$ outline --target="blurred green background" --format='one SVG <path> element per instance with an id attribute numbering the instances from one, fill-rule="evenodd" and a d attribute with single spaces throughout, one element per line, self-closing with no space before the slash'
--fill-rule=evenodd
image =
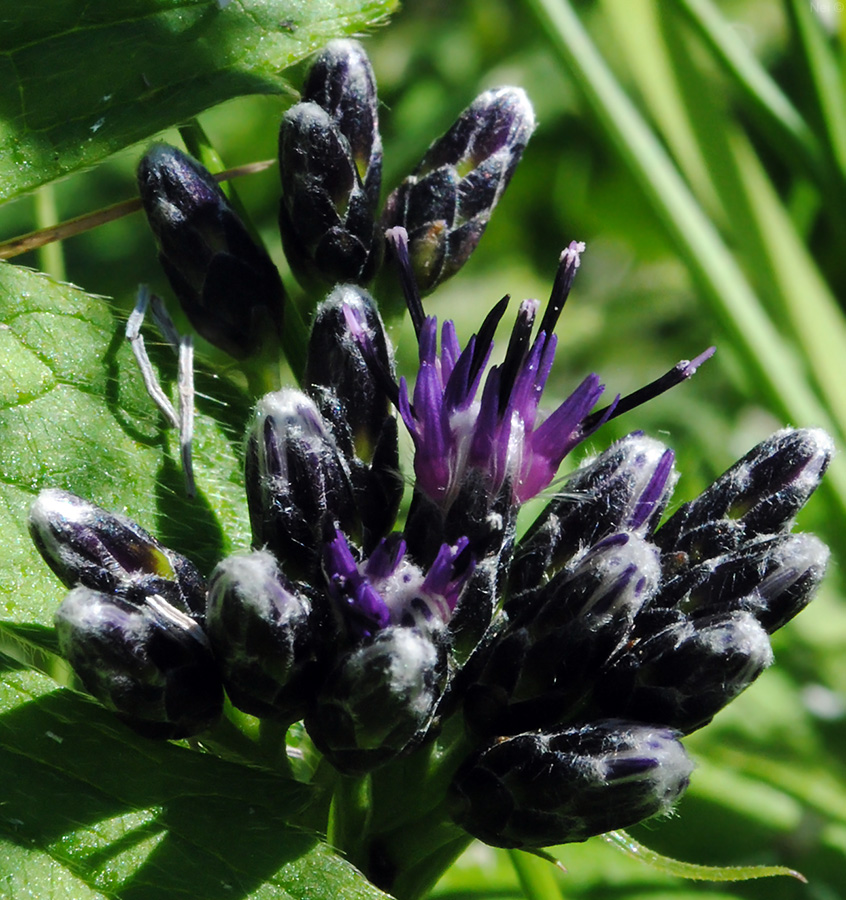
<path id="1" fill-rule="evenodd" d="M 674 447 L 682 475 L 675 499 L 689 499 L 746 450 L 780 426 L 827 424 L 840 445 L 846 426 L 846 332 L 842 305 L 846 283 L 846 70 L 844 4 L 833 0 L 598 0 L 568 4 L 543 0 L 408 0 L 389 25 L 366 39 L 381 91 L 386 193 L 410 170 L 428 145 L 483 88 L 509 83 L 524 86 L 535 105 L 540 126 L 471 263 L 427 302 L 430 312 L 454 317 L 465 339 L 499 296 L 546 298 L 561 250 L 573 238 L 588 243 L 578 280 L 559 328 L 559 354 L 546 405 L 569 392 L 588 370 L 599 372 L 611 393 L 626 393 L 715 343 L 718 354 L 692 381 L 604 428 L 582 452 L 596 451 L 630 430 L 642 429 Z M 841 566 L 846 548 L 846 494 L 840 459 L 827 485 L 801 517 L 800 528 L 817 532 L 832 546 L 834 563 L 815 604 L 774 638 L 777 666 L 687 745 L 699 766 L 675 817 L 635 829 L 637 839 L 666 855 L 712 865 L 785 864 L 803 871 L 809 885 L 783 878 L 738 884 L 693 884 L 653 871 L 597 840 L 556 850 L 570 872 L 555 877 L 562 897 L 631 900 L 712 897 L 827 900 L 846 896 L 846 613 Z M 145 221 L 137 214 L 65 242 L 62 261 L 48 253 L 18 261 L 57 272 L 91 292 L 114 296 L 129 308 L 141 280 L 168 295 Z M 278 119 L 293 96 L 234 100 L 200 118 L 228 167 L 274 156 Z M 139 148 L 59 184 L 46 197 L 62 220 L 132 196 Z M 522 896 L 507 855 L 475 844 L 435 890 L 441 898 Z M 238 181 L 237 190 L 284 272 L 275 219 L 278 174 L 272 169 Z M 37 227 L 37 200 L 25 198 L 0 208 L 0 240 Z M 401 366 L 408 372 L 416 350 L 410 332 L 396 325 Z M 588 39 L 554 11 L 577 15 Z M 290 70 L 291 84 L 298 85 L 302 71 Z"/>

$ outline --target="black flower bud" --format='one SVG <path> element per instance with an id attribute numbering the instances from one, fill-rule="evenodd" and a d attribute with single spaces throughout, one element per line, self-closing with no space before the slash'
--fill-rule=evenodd
<path id="1" fill-rule="evenodd" d="M 393 354 L 381 317 L 371 296 L 364 290 L 353 285 L 339 285 L 316 309 L 309 343 L 305 382 L 324 416 L 331 422 L 339 444 L 350 458 L 355 457 L 367 463 L 371 461 L 391 409 L 384 382 L 377 373 L 381 370 L 387 380 L 395 378 Z M 364 346 L 372 358 L 368 362 Z"/>
<path id="2" fill-rule="evenodd" d="M 303 87 L 302 100 L 314 102 L 329 114 L 347 141 L 364 189 L 374 209 L 378 203 L 381 184 L 382 147 L 378 121 L 378 103 L 376 83 L 371 64 L 362 45 L 354 40 L 338 39 L 328 43 L 314 59 Z"/>
<path id="3" fill-rule="evenodd" d="M 248 437 L 246 459 L 246 483 L 254 546 L 258 548 L 266 546 L 288 570 L 311 578 L 319 572 L 319 550 L 326 531 L 336 525 L 348 533 L 356 530 L 357 517 L 349 470 L 329 427 L 312 400 L 300 391 L 286 389 L 265 395 L 257 404 Z"/>
<path id="4" fill-rule="evenodd" d="M 429 292 L 460 269 L 478 244 L 494 208 L 511 179 L 535 125 L 534 114 L 529 100 L 520 88 L 504 87 L 484 92 L 461 114 L 449 131 L 431 145 L 418 167 L 388 198 L 383 216 L 383 227 L 403 226 L 408 233 L 409 254 L 420 291 Z"/>
<path id="5" fill-rule="evenodd" d="M 197 161 L 172 146 L 157 144 L 149 149 L 139 164 L 138 183 L 144 208 L 160 249 L 159 258 L 177 297 L 193 326 L 203 338 L 240 360 L 276 345 L 281 327 L 284 296 L 280 277 L 265 249 L 255 242 L 211 174 Z"/>
<path id="6" fill-rule="evenodd" d="M 688 734 L 708 723 L 713 716 L 749 686 L 773 660 L 768 635 L 751 612 L 734 611 L 726 614 L 680 619 L 628 646 L 603 675 L 597 686 L 597 698 L 606 714 L 662 723 Z"/>
<path id="7" fill-rule="evenodd" d="M 328 615 L 315 594 L 289 581 L 280 570 L 274 556 L 265 550 L 246 555 L 230 556 L 218 565 L 210 580 L 206 620 L 207 633 L 230 699 L 237 708 L 260 717 L 272 717 L 291 723 L 303 718 L 309 701 L 319 688 L 327 647 L 333 631 Z"/>
<path id="8" fill-rule="evenodd" d="M 393 526 L 401 500 L 404 486 L 400 470 L 397 422 L 388 399 L 395 387 L 393 350 L 373 298 L 363 289 L 352 285 L 339 285 L 316 310 L 309 343 L 305 381 L 309 392 L 332 427 L 336 440 L 348 463 L 363 528 L 363 545 L 368 553 Z"/>
<path id="9" fill-rule="evenodd" d="M 388 626 L 342 657 L 327 679 L 314 707 L 306 718 L 306 727 L 313 741 L 335 767 L 343 773 L 359 774 L 372 770 L 414 747 L 425 738 L 446 680 L 445 651 L 437 636 L 404 626 Z"/>
<path id="10" fill-rule="evenodd" d="M 618 534 L 603 540 L 582 557 L 572 569 L 560 572 L 492 647 L 486 666 L 477 683 L 468 688 L 464 717 L 475 731 L 485 734 L 513 734 L 534 728 L 553 729 L 576 716 L 590 697 L 595 675 L 610 654 L 628 638 L 636 615 L 656 591 L 661 576 L 656 548 L 633 534 Z"/>
<path id="11" fill-rule="evenodd" d="M 618 441 L 597 457 L 586 462 L 570 475 L 560 491 L 539 516 L 519 544 L 510 571 L 511 591 L 516 594 L 539 585 L 563 566 L 580 550 L 615 532 L 630 531 L 641 534 L 651 533 L 668 502 L 677 478 L 673 466 L 674 454 L 657 440 L 636 432 Z"/>
<path id="12" fill-rule="evenodd" d="M 78 587 L 69 593 L 56 612 L 55 622 L 60 649 L 90 693 L 141 736 L 163 739 L 183 738 L 202 732 L 215 724 L 222 711 L 223 694 L 220 679 L 205 634 L 197 622 L 174 607 L 160 596 L 139 590 L 123 596 L 111 595 L 85 587 Z"/>
<path id="13" fill-rule="evenodd" d="M 451 814 L 457 823 L 475 837 L 494 846 L 513 848 L 536 848 L 577 841 L 612 830 L 626 828 L 652 816 L 668 812 L 687 787 L 693 766 L 672 730 L 611 719 L 554 734 L 528 733 L 501 739 L 467 761 L 454 780 L 450 790 Z"/>
<path id="14" fill-rule="evenodd" d="M 656 533 L 655 540 L 665 552 L 676 551 L 692 531 L 721 520 L 740 522 L 745 538 L 790 530 L 794 517 L 818 486 L 833 454 L 833 440 L 821 429 L 783 429 L 762 442 L 731 467 L 695 500 L 682 506 Z"/>
<path id="15" fill-rule="evenodd" d="M 768 633 L 772 633 L 800 612 L 811 600 L 824 575 L 829 555 L 828 547 L 811 534 L 783 534 L 750 540 L 732 552 L 685 569 L 666 582 L 655 602 L 659 605 L 675 607 L 690 615 L 708 615 L 740 609 L 748 610 L 755 616 Z"/>
<path id="16" fill-rule="evenodd" d="M 138 525 L 125 517 L 111 513 L 69 492 L 58 489 L 47 489 L 40 493 L 30 511 L 29 528 L 36 547 L 52 570 L 67 587 L 82 586 L 107 593 L 125 594 L 132 589 L 158 595 L 182 612 L 201 618 L 205 609 L 205 581 L 192 563 L 186 558 L 165 547 Z"/>
<path id="17" fill-rule="evenodd" d="M 317 57 L 309 73 L 303 93 L 303 102 L 293 106 L 283 117 L 278 140 L 282 194 L 279 223 L 285 253 L 297 278 L 306 285 L 315 282 L 330 285 L 346 282 L 364 284 L 371 280 L 380 264 L 383 243 L 374 219 L 381 185 L 382 149 L 378 126 L 378 106 L 375 81 L 370 64 L 361 45 L 348 39 L 331 42 Z"/>

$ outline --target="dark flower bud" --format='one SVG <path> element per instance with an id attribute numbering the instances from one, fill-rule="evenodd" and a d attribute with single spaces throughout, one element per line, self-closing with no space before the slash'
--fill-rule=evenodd
<path id="1" fill-rule="evenodd" d="M 389 401 L 395 379 L 393 351 L 374 301 L 366 291 L 353 285 L 340 285 L 316 309 L 309 345 L 305 380 L 308 390 L 332 428 L 337 442 L 349 465 L 358 508 L 362 519 L 364 547 L 368 553 L 393 526 L 404 488 L 399 462 L 398 428 Z"/>
<path id="2" fill-rule="evenodd" d="M 536 520 L 518 546 L 511 568 L 511 591 L 516 594 L 536 586 L 563 566 L 580 550 L 615 532 L 630 531 L 641 534 L 651 534 L 671 495 L 677 476 L 673 467 L 674 453 L 656 440 L 637 432 L 618 441 L 597 457 L 586 462 L 570 475 L 563 487 Z"/>
<path id="3" fill-rule="evenodd" d="M 629 636 L 635 616 L 656 591 L 661 576 L 656 548 L 632 534 L 618 534 L 602 540 L 571 569 L 558 574 L 493 647 L 487 665 L 479 680 L 468 689 L 464 716 L 475 731 L 485 734 L 512 734 L 536 728 L 556 728 L 578 713 L 592 691 L 594 678 L 604 661 Z"/>
<path id="4" fill-rule="evenodd" d="M 311 712 L 306 717 L 306 727 L 316 746 L 339 771 L 350 774 L 360 774 L 371 770 L 412 749 L 425 738 L 446 680 L 446 662 L 444 649 L 436 633 L 403 626 L 388 626 L 342 657 L 326 681 Z"/>
<path id="5" fill-rule="evenodd" d="M 329 428 L 312 400 L 300 391 L 286 389 L 265 395 L 257 404 L 248 437 L 246 459 L 246 483 L 254 546 L 258 548 L 265 546 L 284 564 L 287 571 L 312 577 L 319 571 L 319 549 L 327 529 L 337 525 L 346 531 L 355 530 L 357 518 L 349 470 Z"/>
<path id="6" fill-rule="evenodd" d="M 285 253 L 297 278 L 306 285 L 313 282 L 330 285 L 347 282 L 363 284 L 371 280 L 381 261 L 383 242 L 374 218 L 381 184 L 382 149 L 378 126 L 378 106 L 375 82 L 368 58 L 359 44 L 349 40 L 332 41 L 317 58 L 307 78 L 302 101 L 284 115 L 279 134 L 279 154 L 282 189 L 279 223 Z"/>
<path id="7" fill-rule="evenodd" d="M 501 739 L 467 761 L 455 777 L 450 792 L 451 813 L 455 821 L 468 832 L 488 844 L 508 848 L 536 848 L 577 841 L 612 830 L 626 828 L 652 816 L 668 812 L 687 787 L 693 765 L 672 730 L 636 723 L 608 720 L 552 734 L 528 733 Z"/>
<path id="8" fill-rule="evenodd" d="M 655 540 L 664 551 L 674 551 L 688 533 L 716 520 L 735 520 L 741 522 L 745 538 L 790 530 L 794 517 L 818 486 L 833 454 L 833 440 L 821 429 L 783 429 L 762 442 L 731 467 L 695 500 L 682 506 L 656 533 Z"/>
<path id="9" fill-rule="evenodd" d="M 259 717 L 272 717 L 291 723 L 304 717 L 309 701 L 319 688 L 325 656 L 334 634 L 333 624 L 315 594 L 308 594 L 304 588 L 289 581 L 280 570 L 274 557 L 265 550 L 246 555 L 229 556 L 217 566 L 210 581 L 206 619 L 208 637 L 230 699 L 237 708 Z"/>
<path id="10" fill-rule="evenodd" d="M 361 44 L 348 38 L 330 41 L 315 58 L 309 71 L 302 93 L 302 101 L 313 101 L 327 112 L 349 144 L 351 155 L 372 208 L 377 207 L 381 185 L 382 147 L 378 122 L 378 104 L 376 84 L 371 64 Z"/>
<path id="11" fill-rule="evenodd" d="M 783 626 L 802 610 L 812 599 L 824 576 L 830 554 L 829 548 L 813 535 L 807 534 L 790 535 L 770 556 L 767 573 L 748 595 L 735 603 L 736 607 L 750 611 L 770 635 Z"/>
<path id="12" fill-rule="evenodd" d="M 47 489 L 40 493 L 30 511 L 29 529 L 37 549 L 58 578 L 69 588 L 80 584 L 93 590 L 122 595 L 134 589 L 157 594 L 182 612 L 201 618 L 205 609 L 205 581 L 192 563 L 186 558 L 165 547 L 138 525 L 125 517 L 111 513 L 69 492 L 58 489 Z"/>
<path id="13" fill-rule="evenodd" d="M 139 164 L 138 183 L 144 208 L 160 249 L 160 260 L 178 300 L 195 329 L 206 340 L 239 359 L 255 355 L 267 346 L 275 346 L 281 327 L 284 296 L 280 277 L 265 249 L 255 242 L 211 174 L 194 159 L 171 146 L 158 143 L 149 149 Z"/>
<path id="14" fill-rule="evenodd" d="M 199 733 L 214 725 L 222 711 L 223 693 L 219 675 L 205 635 L 198 623 L 156 594 L 134 591 L 128 596 L 111 595 L 79 586 L 69 593 L 56 612 L 55 622 L 60 649 L 90 693 L 141 736 L 163 739 L 179 739 Z"/>
<path id="15" fill-rule="evenodd" d="M 612 664 L 597 686 L 597 697 L 606 714 L 662 723 L 687 734 L 707 724 L 713 716 L 750 685 L 774 659 L 767 634 L 751 612 L 735 611 L 730 613 L 677 621 L 628 647 Z"/>
<path id="16" fill-rule="evenodd" d="M 376 374 L 377 366 L 389 380 L 394 378 L 393 352 L 387 337 L 382 319 L 372 298 L 366 291 L 353 285 L 339 285 L 316 309 L 309 343 L 305 382 L 326 418 L 331 421 L 338 441 L 348 456 L 357 458 L 367 463 L 371 461 L 386 420 L 391 414 L 389 399 L 383 383 Z M 362 346 L 365 342 L 371 359 L 369 363 Z"/>
<path id="17" fill-rule="evenodd" d="M 748 542 L 732 552 L 684 570 L 667 581 L 656 600 L 656 604 L 676 607 L 690 615 L 709 615 L 744 608 L 753 614 L 768 633 L 772 633 L 800 612 L 810 601 L 824 575 L 829 555 L 828 548 L 813 535 L 788 534 L 759 538 Z"/>
<path id="18" fill-rule="evenodd" d="M 407 229 L 411 262 L 420 291 L 429 292 L 460 269 L 478 244 L 493 210 L 511 179 L 535 125 L 534 114 L 529 100 L 520 88 L 502 87 L 484 92 L 461 114 L 449 131 L 431 145 L 418 167 L 388 198 L 383 216 L 385 229 L 400 226 Z"/>

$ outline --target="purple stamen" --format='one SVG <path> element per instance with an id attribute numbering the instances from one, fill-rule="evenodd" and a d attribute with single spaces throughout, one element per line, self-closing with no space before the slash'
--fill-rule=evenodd
<path id="1" fill-rule="evenodd" d="M 594 430 L 598 426 L 594 422 L 604 416 L 603 422 L 619 416 L 651 400 L 692 376 L 701 364 L 711 358 L 717 349 L 712 346 L 692 360 L 682 360 L 669 371 L 659 378 L 628 395 L 617 402 L 613 410 L 607 408 L 598 411 L 587 417 L 583 424 L 586 429 Z"/>

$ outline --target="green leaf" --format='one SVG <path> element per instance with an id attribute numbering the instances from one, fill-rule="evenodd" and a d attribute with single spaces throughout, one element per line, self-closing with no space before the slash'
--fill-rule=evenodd
<path id="1" fill-rule="evenodd" d="M 279 93 L 287 88 L 279 72 L 334 37 L 358 32 L 389 14 L 397 0 L 236 0 L 221 10 L 217 0 L 117 0 L 93 4 L 80 0 L 35 0 L 10 7 L 4 12 L 0 56 L 0 200 L 8 199 L 88 165 L 227 99 L 250 93 Z"/>
<path id="2" fill-rule="evenodd" d="M 138 739 L 95 704 L 68 691 L 50 689 L 48 680 L 33 673 L 12 671 L 0 684 L 0 892 L 5 897 L 27 896 L 151 900 L 260 898 L 267 900 L 291 898 L 363 900 L 385 897 L 313 834 L 292 824 L 292 818 L 309 800 L 309 789 L 285 778 L 171 744 Z"/>
<path id="3" fill-rule="evenodd" d="M 230 549 L 249 546 L 249 537 L 239 457 L 248 401 L 220 380 L 215 381 L 214 400 L 202 400 L 196 424 L 195 452 L 199 492 L 196 502 L 185 499 L 173 432 L 163 431 L 161 417 L 146 392 L 124 335 L 125 324 L 116 318 L 107 300 L 5 262 L 0 268 L 0 388 L 0 523 L 4 536 L 0 557 L 0 614 L 8 620 L 52 625 L 53 610 L 64 592 L 35 551 L 26 529 L 26 513 L 37 492 L 44 487 L 62 487 L 115 511 L 124 511 L 171 547 L 190 556 L 206 573 Z M 197 392 L 203 397 L 211 392 L 200 374 Z M 163 365 L 170 364 L 171 377 L 176 361 L 161 353 Z"/>
<path id="4" fill-rule="evenodd" d="M 642 845 L 625 832 L 613 831 L 601 836 L 609 843 L 619 848 L 628 854 L 665 873 L 692 880 L 699 880 L 715 882 L 729 882 L 751 880 L 779 876 L 788 876 L 806 883 L 805 877 L 798 872 L 783 866 L 765 866 L 761 865 L 743 866 L 711 866 L 694 864 L 670 858 L 657 853 Z"/>

